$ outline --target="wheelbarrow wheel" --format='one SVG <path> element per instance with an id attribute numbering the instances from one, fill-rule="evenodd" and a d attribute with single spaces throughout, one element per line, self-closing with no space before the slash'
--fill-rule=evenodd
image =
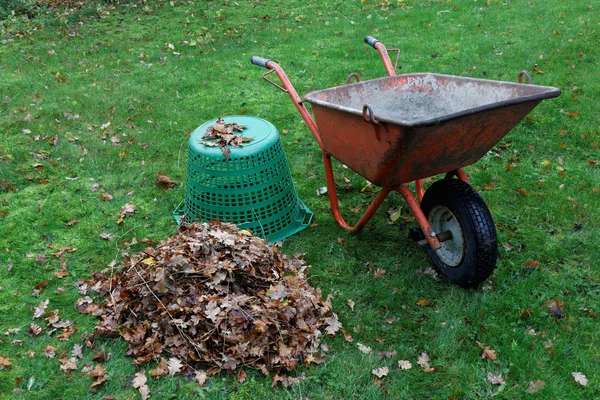
<path id="1" fill-rule="evenodd" d="M 441 248 L 434 251 L 428 244 L 425 248 L 431 261 L 447 279 L 462 287 L 476 287 L 490 276 L 494 270 L 497 258 L 497 237 L 494 223 L 490 213 L 483 199 L 469 184 L 457 179 L 444 179 L 436 182 L 428 188 L 421 202 L 421 209 L 435 232 L 439 234 L 449 230 L 452 234 L 450 239 L 441 242 Z"/>

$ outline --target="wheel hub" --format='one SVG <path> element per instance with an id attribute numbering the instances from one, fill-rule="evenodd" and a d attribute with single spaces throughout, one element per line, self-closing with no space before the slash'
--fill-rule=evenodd
<path id="1" fill-rule="evenodd" d="M 456 217 L 449 209 L 441 205 L 437 205 L 430 211 L 428 219 L 433 230 L 437 233 L 448 231 L 452 232 L 452 238 L 440 243 L 441 247 L 436 251 L 438 256 L 443 263 L 451 267 L 455 267 L 461 264 L 464 257 L 465 247 L 464 235 Z"/>

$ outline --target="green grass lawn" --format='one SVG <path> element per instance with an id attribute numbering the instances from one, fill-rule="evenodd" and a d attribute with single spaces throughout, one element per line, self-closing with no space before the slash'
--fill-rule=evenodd
<path id="1" fill-rule="evenodd" d="M 304 378 L 298 386 L 271 388 L 271 378 L 250 370 L 244 384 L 225 372 L 210 378 L 205 388 L 184 377 L 149 378 L 151 398 L 274 398 L 347 399 L 351 398 L 446 399 L 590 399 L 600 397 L 600 269 L 600 110 L 600 6 L 592 1 L 498 1 L 494 0 L 400 1 L 173 1 L 86 8 L 60 16 L 16 17 L 4 21 L 0 43 L 0 354 L 12 363 L 0 371 L 0 398 L 140 398 L 130 382 L 139 368 L 132 365 L 124 342 L 117 338 L 97 338 L 94 351 L 85 349 L 78 370 L 65 375 L 59 364 L 95 325 L 94 317 L 79 314 L 73 306 L 79 295 L 73 283 L 119 259 L 122 252 L 143 250 L 142 239 L 164 240 L 177 230 L 170 213 L 184 199 L 188 133 L 206 121 L 224 115 L 254 115 L 271 121 L 281 133 L 298 195 L 314 213 L 316 225 L 286 240 L 282 250 L 288 254 L 302 253 L 311 267 L 311 284 L 334 296 L 334 309 L 355 342 L 325 338 L 329 351 L 325 363 L 291 373 Z M 270 58 L 282 65 L 300 94 L 343 84 L 351 71 L 365 80 L 386 75 L 378 53 L 361 41 L 366 34 L 402 51 L 400 72 L 431 72 L 516 82 L 518 71 L 529 70 L 535 84 L 559 87 L 563 95 L 543 103 L 481 160 L 465 169 L 491 210 L 497 226 L 500 258 L 490 282 L 475 290 L 465 290 L 425 273 L 430 265 L 424 252 L 407 239 L 410 212 L 399 195 L 391 195 L 362 234 L 349 235 L 333 221 L 327 197 L 315 194 L 326 183 L 319 149 L 290 99 L 260 78 L 264 70 L 249 63 L 252 54 Z M 361 193 L 365 180 L 336 164 L 342 213 L 353 223 L 360 216 L 350 208 L 364 210 L 374 195 Z M 61 318 L 73 320 L 79 331 L 63 342 L 47 330 L 35 338 L 28 334 L 30 322 L 46 327 L 46 320 L 33 318 L 34 307 L 49 298 L 48 310 L 59 309 Z M 82 368 L 99 348 L 111 356 L 104 364 L 109 380 L 95 390 Z M 183 183 L 170 190 L 155 187 L 157 171 Z M 138 212 L 117 225 L 122 205 L 134 203 Z M 380 388 L 371 370 L 384 366 L 391 369 Z M 423 372 L 416 359 L 425 351 L 435 372 Z M 547 305 L 553 300 L 559 303 L 565 318 L 553 318 Z M 392 225 L 385 210 L 402 206 L 402 217 Z M 589 379 L 587 386 L 579 385 L 570 373 L 579 371 Z M 491 385 L 487 373 L 501 374 L 505 384 Z M 482 345 L 495 351 L 496 360 L 482 359 Z M 396 351 L 394 358 L 378 360 L 377 352 Z M 36 284 L 48 280 L 38 297 L 31 296 Z M 56 358 L 43 356 L 48 345 L 56 347 Z M 398 360 L 410 360 L 411 370 L 398 369 Z M 357 342 L 373 348 L 373 354 L 360 353 Z M 69 274 L 58 279 L 62 259 Z M 114 240 L 102 240 L 101 233 L 113 234 Z M 114 200 L 103 202 L 102 193 L 109 193 Z M 76 250 L 55 256 L 62 247 Z M 379 267 L 387 272 L 379 278 L 374 275 Z M 350 298 L 355 303 L 354 312 L 346 305 Z M 3 333 L 20 327 L 18 334 Z"/>

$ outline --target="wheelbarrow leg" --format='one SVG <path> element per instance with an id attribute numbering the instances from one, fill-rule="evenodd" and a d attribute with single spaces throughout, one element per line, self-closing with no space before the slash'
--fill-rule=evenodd
<path id="1" fill-rule="evenodd" d="M 419 202 L 421 201 L 423 197 L 425 192 L 423 184 L 423 180 L 419 179 L 415 181 L 415 183 L 416 191 Z"/>
<path id="2" fill-rule="evenodd" d="M 332 165 L 331 156 L 324 151 L 322 151 L 322 156 L 324 164 L 328 189 L 328 194 L 333 215 L 337 223 L 343 228 L 352 232 L 357 232 L 361 231 L 381 205 L 392 189 L 388 187 L 383 187 L 354 227 L 347 224 L 342 217 L 337 196 L 335 180 Z"/>
<path id="3" fill-rule="evenodd" d="M 411 210 L 413 214 L 416 218 L 424 234 L 428 244 L 435 250 L 439 249 L 441 246 L 439 239 L 437 237 L 436 233 L 431 226 L 427 218 L 422 211 L 419 203 L 412 193 L 404 184 L 400 186 L 393 188 L 402 195 Z"/>

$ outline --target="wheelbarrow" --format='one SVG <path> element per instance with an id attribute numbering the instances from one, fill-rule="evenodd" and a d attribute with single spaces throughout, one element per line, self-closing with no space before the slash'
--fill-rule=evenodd
<path id="1" fill-rule="evenodd" d="M 483 199 L 471 185 L 463 168 L 474 163 L 483 156 L 543 100 L 559 96 L 560 90 L 553 87 L 532 85 L 527 71 L 520 71 L 517 83 L 426 73 L 397 74 L 384 44 L 369 35 L 364 41 L 380 52 L 388 77 L 363 81 L 355 74 L 351 74 L 346 85 L 311 92 L 301 99 L 282 68 L 271 60 L 255 56 L 251 58 L 251 63 L 269 69 L 262 77 L 288 94 L 321 148 L 332 212 L 337 223 L 347 230 L 357 232 L 365 226 L 390 192 L 395 191 L 402 195 L 420 226 L 416 240 L 425 250 L 430 260 L 447 279 L 462 287 L 475 287 L 492 275 L 497 259 L 497 235 L 491 214 Z M 332 156 L 381 189 L 354 226 L 349 225 L 341 216 L 332 166 Z M 423 179 L 443 173 L 445 177 L 424 188 Z M 278 75 L 281 86 L 268 78 L 271 73 Z M 414 181 L 416 197 L 406 184 Z M 311 103 L 314 121 L 305 104 Z M 528 83 L 523 85 L 523 75 Z"/>

